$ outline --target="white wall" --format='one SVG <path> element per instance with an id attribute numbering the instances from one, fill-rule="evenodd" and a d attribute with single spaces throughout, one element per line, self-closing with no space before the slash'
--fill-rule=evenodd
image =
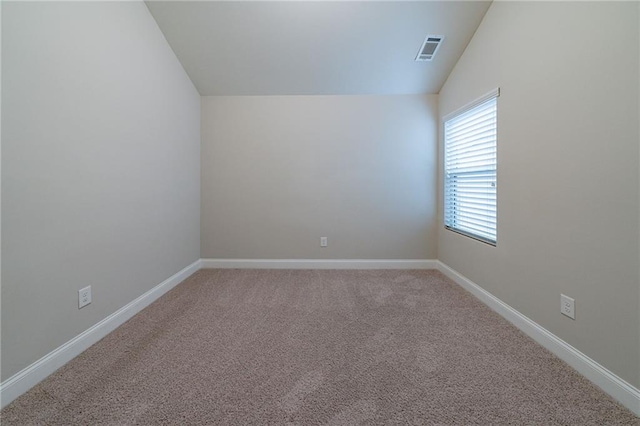
<path id="1" fill-rule="evenodd" d="M 436 257 L 436 235 L 435 231 L 437 162 L 436 96 L 411 95 L 407 96 L 280 96 L 258 97 L 202 97 L 202 258 L 271 258 L 428 259 Z M 322 235 L 329 237 L 329 246 L 321 249 L 318 241 Z"/>
<path id="2" fill-rule="evenodd" d="M 502 91 L 498 104 L 498 246 L 493 247 L 443 229 L 441 209 L 439 216 L 439 259 L 634 385 L 640 388 L 639 223 L 639 31 L 639 3 L 577 2 L 494 2 L 468 47 L 440 92 L 440 117 L 498 86 Z M 576 298 L 576 321 L 560 315 L 560 292 Z"/>
<path id="3" fill-rule="evenodd" d="M 2 304 L 2 376 L 3 380 L 45 355 L 199 258 L 199 203 L 200 98 L 143 2 L 3 2 L 2 25 Z M 91 284 L 94 303 L 78 311 L 78 289 Z"/>

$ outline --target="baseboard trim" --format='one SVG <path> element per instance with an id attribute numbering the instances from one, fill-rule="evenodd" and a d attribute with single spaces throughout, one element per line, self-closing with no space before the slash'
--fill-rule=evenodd
<path id="1" fill-rule="evenodd" d="M 213 269 L 307 269 L 436 269 L 438 264 L 436 260 L 418 260 L 408 259 L 404 260 L 386 259 L 202 259 L 202 268 Z"/>
<path id="2" fill-rule="evenodd" d="M 547 349 L 566 362 L 584 376 L 640 417 L 640 390 L 621 378 L 473 282 L 469 279 L 442 262 L 437 260 L 380 260 L 302 259 L 200 259 L 180 271 L 101 321 L 0 384 L 0 407 L 3 408 L 24 393 L 132 317 L 199 269 L 223 268 L 252 269 L 437 269 L 465 289 Z"/>
<path id="3" fill-rule="evenodd" d="M 478 298 L 482 302 L 499 314 L 544 347 L 549 350 L 638 416 L 640 416 L 640 390 L 635 387 L 601 365 L 524 315 L 499 299 L 469 279 L 442 262 L 437 260 L 437 269 Z"/>
<path id="4" fill-rule="evenodd" d="M 0 407 L 3 408 L 14 400 L 101 339 L 195 272 L 201 269 L 201 260 L 197 260 L 161 283 L 72 339 L 6 380 L 0 384 Z"/>

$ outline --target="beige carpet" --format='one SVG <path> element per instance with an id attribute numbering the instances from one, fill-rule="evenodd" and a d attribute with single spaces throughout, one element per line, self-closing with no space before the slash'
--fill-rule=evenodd
<path id="1" fill-rule="evenodd" d="M 39 425 L 220 424 L 345 425 L 368 424 L 438 424 L 638 425 L 639 419 L 437 271 L 338 271 L 202 270 L 0 412 L 2 425 Z"/>

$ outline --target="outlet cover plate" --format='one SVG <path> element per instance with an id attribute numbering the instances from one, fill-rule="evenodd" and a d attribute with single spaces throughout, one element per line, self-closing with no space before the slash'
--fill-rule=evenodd
<path id="1" fill-rule="evenodd" d="M 563 294 L 561 294 L 561 313 L 566 316 L 570 318 L 575 320 L 575 301 L 574 299 Z"/>
<path id="2" fill-rule="evenodd" d="M 84 288 L 79 290 L 78 293 L 79 298 L 78 301 L 78 307 L 79 309 L 84 307 L 92 302 L 91 287 L 92 286 L 88 286 Z"/>

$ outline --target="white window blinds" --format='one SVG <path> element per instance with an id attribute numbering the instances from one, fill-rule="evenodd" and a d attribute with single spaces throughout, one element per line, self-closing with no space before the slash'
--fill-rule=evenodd
<path id="1" fill-rule="evenodd" d="M 445 224 L 447 228 L 494 245 L 497 239 L 497 91 L 447 119 L 444 124 L 445 168 L 445 187 L 444 192 L 445 212 Z"/>

